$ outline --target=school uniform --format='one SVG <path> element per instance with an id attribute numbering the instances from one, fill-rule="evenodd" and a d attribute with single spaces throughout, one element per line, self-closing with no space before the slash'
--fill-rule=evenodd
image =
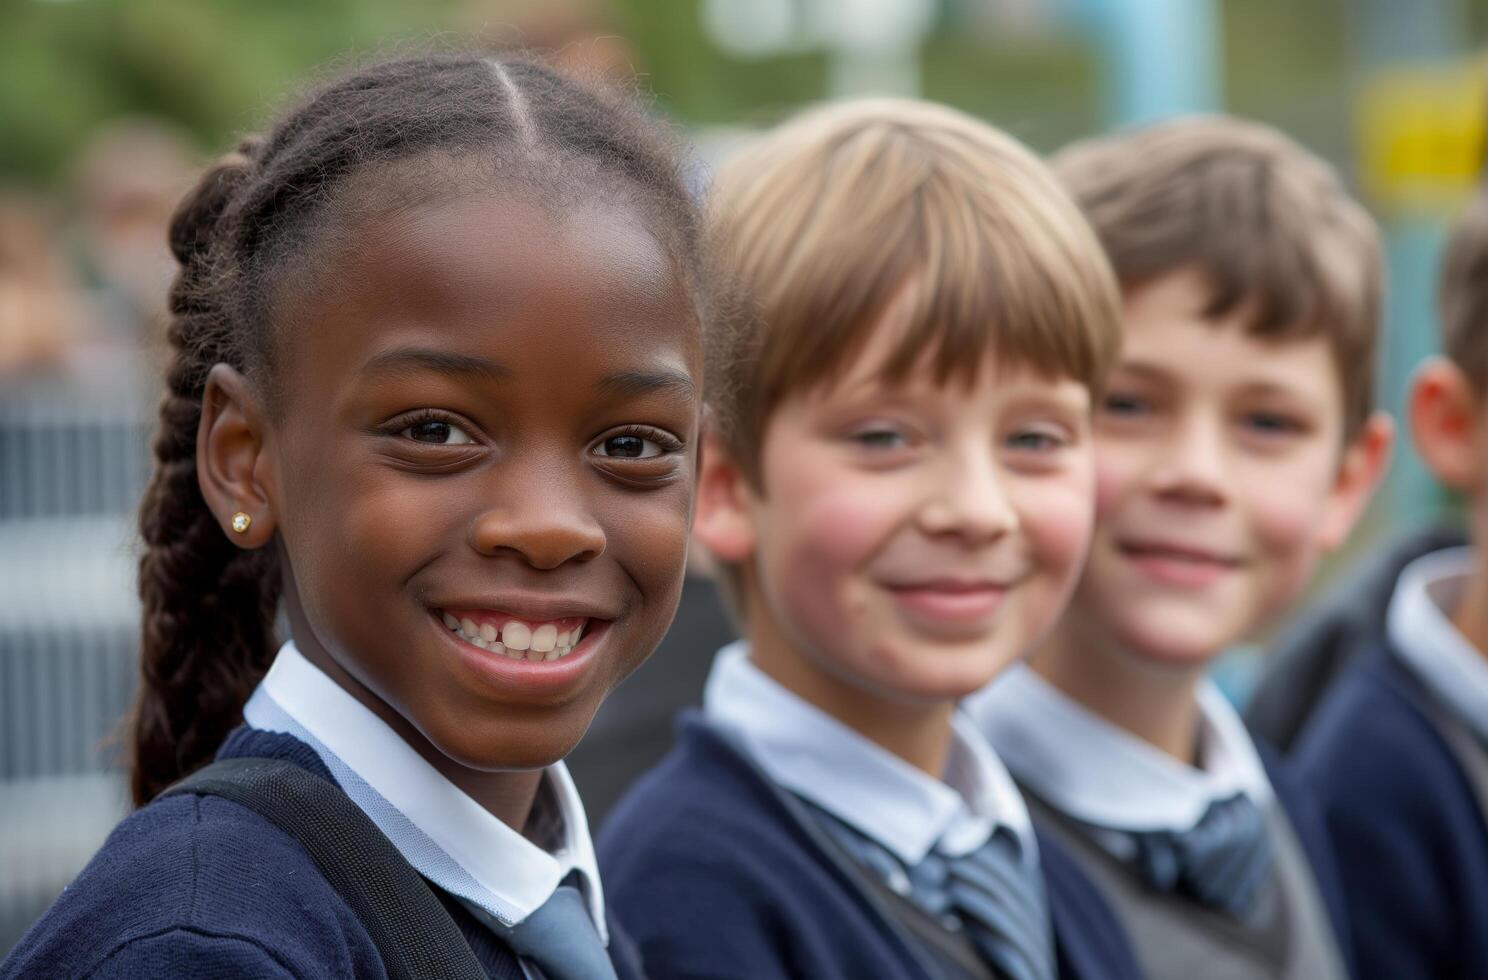
<path id="1" fill-rule="evenodd" d="M 1456 547 L 1421 558 L 1404 568 L 1389 604 L 1384 635 L 1337 681 L 1300 736 L 1296 761 L 1320 796 L 1336 846 L 1347 895 L 1362 976 L 1408 980 L 1419 978 L 1488 976 L 1488 692 L 1488 662 L 1453 626 L 1448 615 L 1475 566 L 1473 549 Z"/>
<path id="2" fill-rule="evenodd" d="M 1345 977 L 1351 966 L 1337 873 L 1319 813 L 1284 767 L 1258 750 L 1235 712 L 1210 682 L 1199 687 L 1201 768 L 1183 765 L 1079 705 L 1025 666 L 1018 665 L 965 706 L 1018 781 L 1039 828 L 1062 844 L 1120 921 L 1145 976 L 1158 980 Z"/>
<path id="3" fill-rule="evenodd" d="M 263 817 L 225 798 L 188 794 L 154 801 L 122 822 L 90 864 L 0 966 L 2 976 L 155 977 L 159 976 L 374 977 L 387 975 L 371 935 L 298 843 Z M 574 932 L 574 944 L 619 978 L 640 976 L 632 945 L 609 930 L 593 849 L 581 804 L 561 763 L 546 770 L 529 831 L 543 847 L 508 827 L 448 781 L 379 718 L 302 656 L 291 643 L 284 647 L 243 711 L 246 724 L 228 736 L 217 758 L 268 758 L 288 761 L 340 787 L 435 890 L 488 976 L 524 980 L 544 975 L 531 959 L 517 956 L 525 923 L 551 920 L 554 896 L 578 900 L 582 922 Z"/>
<path id="4" fill-rule="evenodd" d="M 600 860 L 616 915 L 636 942 L 651 977 L 915 978 L 953 976 L 1120 977 L 1136 975 L 1113 919 L 1090 895 L 1071 865 L 1037 838 L 1013 781 L 972 725 L 957 718 L 943 781 L 932 778 L 780 686 L 753 665 L 742 642 L 720 651 L 705 687 L 703 711 L 682 716 L 674 749 L 614 810 L 599 839 Z M 1040 877 L 1040 857 L 1054 874 Z"/>

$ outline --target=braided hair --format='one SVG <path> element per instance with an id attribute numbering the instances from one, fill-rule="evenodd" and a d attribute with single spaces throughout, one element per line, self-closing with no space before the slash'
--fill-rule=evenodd
<path id="1" fill-rule="evenodd" d="M 664 131 L 628 101 L 593 90 L 532 61 L 460 55 L 432 55 L 382 62 L 325 84 L 279 120 L 263 137 L 248 138 L 204 174 L 173 216 L 168 240 L 180 267 L 170 295 L 170 362 L 153 450 L 157 466 L 141 506 L 142 682 L 129 723 L 132 793 L 138 805 L 211 759 L 276 652 L 274 623 L 283 585 L 275 549 L 242 550 L 229 541 L 206 504 L 198 484 L 196 448 L 206 377 L 215 364 L 224 363 L 241 372 L 272 406 L 274 337 L 270 299 L 328 226 L 347 208 L 352 177 L 376 179 L 379 167 L 434 154 L 477 159 L 485 177 L 575 193 L 618 192 L 637 204 L 685 280 L 701 321 L 705 314 L 699 220 L 681 175 L 677 148 Z"/>

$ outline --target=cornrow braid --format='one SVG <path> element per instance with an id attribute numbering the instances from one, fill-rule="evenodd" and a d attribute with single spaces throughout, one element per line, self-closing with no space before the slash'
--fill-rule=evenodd
<path id="1" fill-rule="evenodd" d="M 226 538 L 197 483 L 196 445 L 206 379 L 214 364 L 230 364 L 273 404 L 272 290 L 347 205 L 341 198 L 352 175 L 375 175 L 380 166 L 433 153 L 489 159 L 488 178 L 583 193 L 619 192 L 638 205 L 685 279 L 701 322 L 709 308 L 698 214 L 684 183 L 675 142 L 629 100 L 592 90 L 533 61 L 459 55 L 436 55 L 383 62 L 330 82 L 301 102 L 262 137 L 248 139 L 204 174 L 178 208 L 170 227 L 170 245 L 180 267 L 170 298 L 172 352 L 153 450 L 157 465 L 141 506 L 142 683 L 129 721 L 133 796 L 139 805 L 211 759 L 226 733 L 241 721 L 242 705 L 275 653 L 274 621 L 283 586 L 275 547 L 246 552 Z"/>

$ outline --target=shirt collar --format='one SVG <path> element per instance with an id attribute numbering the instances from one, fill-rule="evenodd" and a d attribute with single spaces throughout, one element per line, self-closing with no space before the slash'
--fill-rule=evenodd
<path id="1" fill-rule="evenodd" d="M 285 644 L 244 709 L 245 722 L 258 729 L 287 733 L 307 742 L 321 757 L 348 795 L 369 815 L 419 874 L 462 900 L 476 915 L 488 915 L 506 927 L 521 921 L 543 904 L 570 872 L 577 872 L 598 932 L 607 941 L 603 899 L 592 841 L 581 801 L 565 766 L 559 762 L 544 771 L 562 819 L 561 841 L 551 854 L 527 840 L 450 782 L 369 709 L 309 661 L 290 642 Z"/>
<path id="2" fill-rule="evenodd" d="M 1100 827 L 1130 831 L 1167 830 L 1182 832 L 1195 826 L 1212 803 L 1242 792 L 1261 805 L 1268 804 L 1273 794 L 1263 766 L 1239 716 L 1210 680 L 1202 681 L 1197 692 L 1202 729 L 1205 769 L 1184 765 L 1075 702 L 1022 663 L 968 701 L 968 711 L 1019 780 L 1061 812 Z"/>
<path id="3" fill-rule="evenodd" d="M 970 721 L 956 716 L 944 782 L 931 777 L 824 712 L 770 678 L 749 660 L 747 643 L 739 642 L 720 650 L 704 690 L 704 712 L 710 722 L 737 732 L 759 764 L 775 782 L 826 810 L 885 847 L 910 866 L 920 863 L 933 847 L 953 858 L 981 847 L 999 825 L 1013 831 L 1029 864 L 1037 862 L 1037 849 L 1026 807 L 1010 775 Z"/>
<path id="4" fill-rule="evenodd" d="M 1476 565 L 1476 551 L 1470 546 L 1433 552 L 1410 563 L 1400 574 L 1387 614 L 1387 633 L 1396 654 L 1450 710 L 1488 739 L 1488 661 L 1456 627 L 1449 617 Z"/>

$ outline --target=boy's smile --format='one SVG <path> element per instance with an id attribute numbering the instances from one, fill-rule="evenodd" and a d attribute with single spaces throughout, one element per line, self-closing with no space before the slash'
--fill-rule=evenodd
<path id="1" fill-rule="evenodd" d="M 267 474 L 289 575 L 287 593 L 297 646 L 445 771 L 540 768 L 565 755 L 586 729 L 603 697 L 655 647 L 670 621 L 681 587 L 694 473 L 702 369 L 696 318 L 670 260 L 630 207 L 618 205 L 555 212 L 506 196 L 465 196 L 366 223 L 356 241 L 323 262 L 323 284 L 283 317 L 286 358 L 278 413 L 294 424 L 272 427 L 276 473 Z"/>
<path id="2" fill-rule="evenodd" d="M 1334 525 L 1344 440 L 1341 382 L 1326 337 L 1269 341 L 1249 335 L 1239 313 L 1219 323 L 1201 318 L 1208 287 L 1198 275 L 1185 272 L 1170 275 L 1128 294 L 1123 355 L 1096 421 L 1098 518 L 1089 562 L 1071 613 L 1087 640 L 1103 635 L 1142 657 L 1198 665 L 1244 637 L 1291 601 L 1302 589 Z"/>

